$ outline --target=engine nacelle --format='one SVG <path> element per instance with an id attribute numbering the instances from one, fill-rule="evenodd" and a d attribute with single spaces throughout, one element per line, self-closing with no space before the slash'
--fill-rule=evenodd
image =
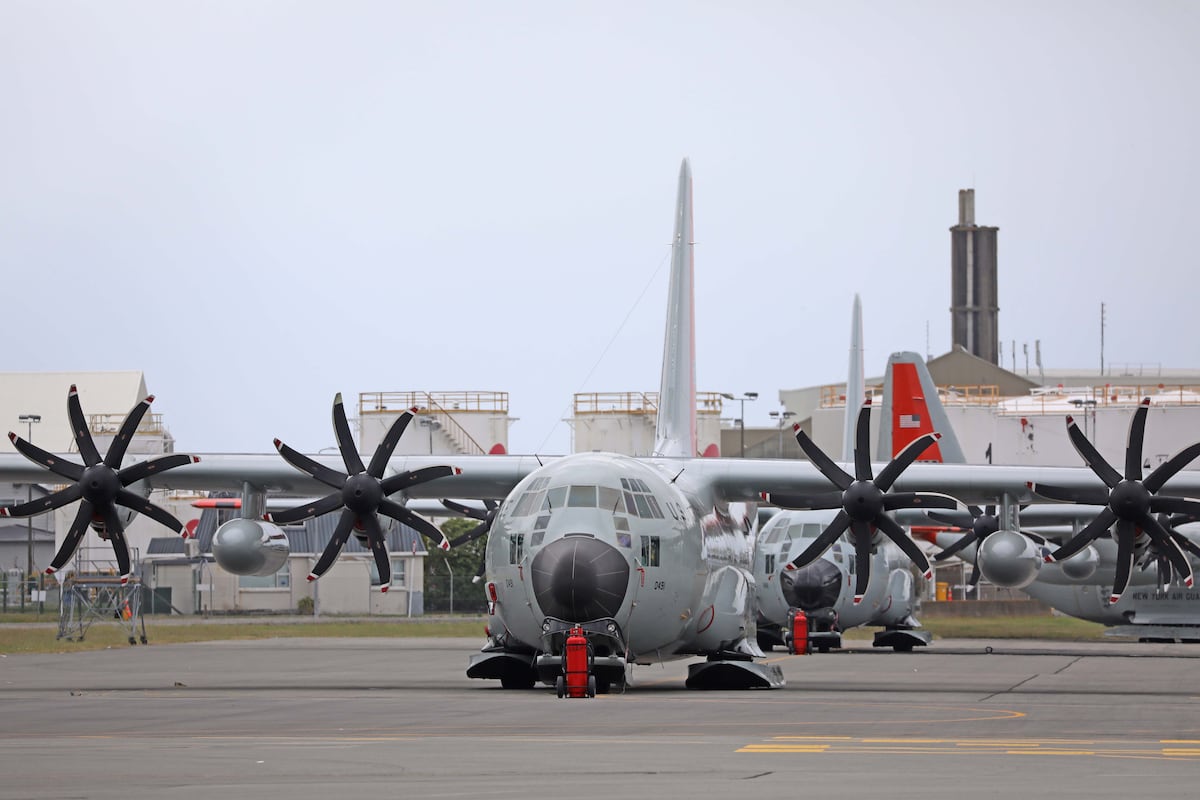
<path id="1" fill-rule="evenodd" d="M 988 581 L 1001 588 L 1023 588 L 1029 585 L 1036 579 L 1044 560 L 1041 550 L 1032 540 L 1015 530 L 1000 530 L 986 537 L 978 548 L 977 563 L 982 574 Z"/>
<path id="2" fill-rule="evenodd" d="M 1085 581 L 1094 575 L 1100 563 L 1100 555 L 1094 546 L 1089 545 L 1080 552 L 1058 563 L 1065 577 L 1075 581 Z"/>
<path id="3" fill-rule="evenodd" d="M 212 539 L 212 552 L 219 566 L 233 574 L 247 576 L 265 576 L 273 574 L 283 567 L 290 553 L 290 547 L 287 537 L 279 527 L 264 520 L 237 518 L 228 521 L 219 527 Z"/>

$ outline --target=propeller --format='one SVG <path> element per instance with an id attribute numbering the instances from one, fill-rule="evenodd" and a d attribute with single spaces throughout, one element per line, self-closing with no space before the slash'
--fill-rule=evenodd
<path id="1" fill-rule="evenodd" d="M 812 494 L 762 493 L 762 498 L 782 508 L 801 509 L 840 509 L 834 519 L 803 553 L 786 565 L 786 569 L 799 569 L 816 560 L 849 528 L 856 557 L 856 585 L 854 603 L 861 602 L 869 582 L 871 554 L 875 546 L 875 531 L 881 532 L 901 549 L 929 580 L 933 577 L 928 558 L 887 512 L 903 508 L 958 508 L 958 502 L 947 495 L 919 492 L 889 492 L 892 486 L 902 472 L 941 436 L 936 433 L 926 434 L 914 440 L 874 477 L 869 448 L 870 398 L 859 411 L 854 452 L 854 477 L 850 475 L 829 458 L 798 426 L 794 426 L 798 443 L 819 471 L 836 487 L 836 491 Z"/>
<path id="2" fill-rule="evenodd" d="M 10 432 L 9 437 L 16 449 L 36 464 L 74 483 L 45 497 L 0 509 L 0 517 L 27 517 L 55 509 L 79 500 L 79 509 L 56 555 L 45 572 L 51 575 L 64 566 L 76 551 L 89 525 L 93 526 L 101 537 L 111 542 L 120 571 L 122 584 L 127 583 L 132 571 L 130 554 L 118 505 L 140 513 L 186 537 L 183 524 L 167 511 L 127 488 L 134 483 L 176 467 L 200 461 L 198 457 L 181 454 L 170 454 L 120 468 L 129 444 L 155 396 L 147 396 L 128 413 L 103 458 L 99 454 L 80 404 L 77 387 L 71 384 L 68 395 L 68 414 L 77 448 L 85 464 L 65 461 Z"/>
<path id="3" fill-rule="evenodd" d="M 439 478 L 461 474 L 461 469 L 449 466 L 432 466 L 400 473 L 384 478 L 384 472 L 398 442 L 414 415 L 413 410 L 406 410 L 395 421 L 377 447 L 369 465 L 364 467 L 352 437 L 340 392 L 334 399 L 332 415 L 336 440 L 347 472 L 341 472 L 327 467 L 291 448 L 278 439 L 273 442 L 281 455 L 292 467 L 337 490 L 321 499 L 280 512 L 265 514 L 264 519 L 277 524 L 293 523 L 342 509 L 341 515 L 329 543 L 308 577 L 310 581 L 318 579 L 332 566 L 352 531 L 363 536 L 375 559 L 383 591 L 387 591 L 391 578 L 391 567 L 379 513 L 409 526 L 445 551 L 451 545 L 436 527 L 389 497 L 393 493 Z"/>
<path id="4" fill-rule="evenodd" d="M 442 499 L 440 503 L 448 509 L 465 517 L 482 521 L 480 525 L 450 541 L 450 547 L 455 547 L 475 540 L 489 533 L 495 519 L 499 504 L 492 500 L 484 500 L 485 509 L 463 505 L 451 500 Z M 472 583 L 478 583 L 482 578 L 486 570 L 486 554 L 481 560 L 478 568 L 472 579 Z"/>
<path id="5" fill-rule="evenodd" d="M 1077 488 L 1030 482 L 1028 487 L 1039 495 L 1055 501 L 1105 506 L 1094 520 L 1057 550 L 1047 555 L 1047 561 L 1063 560 L 1078 552 L 1112 528 L 1118 547 L 1115 579 L 1109 603 L 1116 603 L 1125 591 L 1139 546 L 1145 545 L 1143 534 L 1157 553 L 1167 559 L 1186 587 L 1193 586 L 1192 567 L 1179 541 L 1155 516 L 1160 513 L 1197 514 L 1200 510 L 1200 501 L 1158 494 L 1166 482 L 1200 454 L 1200 442 L 1185 448 L 1161 464 L 1143 479 L 1142 459 L 1145 425 L 1151 399 L 1145 398 L 1134 413 L 1128 433 L 1124 476 L 1109 464 L 1080 430 L 1072 416 L 1066 418 L 1069 438 L 1084 462 L 1104 483 L 1103 487 Z"/>

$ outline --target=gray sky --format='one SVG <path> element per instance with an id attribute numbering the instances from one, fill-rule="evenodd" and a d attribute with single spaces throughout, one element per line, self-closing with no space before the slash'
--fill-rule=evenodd
<path id="1" fill-rule="evenodd" d="M 1185 2 L 634 3 L 158 2 L 0 2 L 0 255 L 5 293 L 4 371 L 141 369 L 181 450 L 270 452 L 273 436 L 309 452 L 333 444 L 328 410 L 334 394 L 408 389 L 509 391 L 513 452 L 566 452 L 568 408 L 576 391 L 657 391 L 674 195 L 680 159 L 690 157 L 695 177 L 698 389 L 762 395 L 746 407 L 748 424 L 768 424 L 779 389 L 844 380 L 853 293 L 862 293 L 868 374 L 880 374 L 891 351 L 949 349 L 949 235 L 960 189 L 975 186 L 978 223 L 1000 226 L 1001 339 L 1041 344 L 1046 368 L 1099 366 L 1099 303 L 1107 302 L 1106 360 L 1197 367 L 1194 312 L 1200 280 L 1194 242 L 1200 160 L 1196 153 L 1200 4 Z"/>

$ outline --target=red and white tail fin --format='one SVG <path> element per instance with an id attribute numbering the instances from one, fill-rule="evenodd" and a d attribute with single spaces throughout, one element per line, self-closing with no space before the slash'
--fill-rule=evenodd
<path id="1" fill-rule="evenodd" d="M 885 423 L 880 426 L 879 455 L 884 460 L 893 458 L 911 442 L 924 434 L 936 432 L 942 435 L 939 441 L 929 447 L 919 460 L 949 463 L 967 463 L 962 449 L 953 431 L 930 374 L 922 357 L 914 352 L 898 352 L 890 356 L 885 377 L 882 412 Z"/>

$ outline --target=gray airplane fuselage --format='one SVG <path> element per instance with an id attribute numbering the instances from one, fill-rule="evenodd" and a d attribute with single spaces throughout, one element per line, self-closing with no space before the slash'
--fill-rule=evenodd
<path id="1" fill-rule="evenodd" d="M 749 524 L 745 514 L 730 515 L 707 485 L 692 482 L 666 459 L 649 461 L 615 454 L 589 453 L 563 457 L 533 472 L 519 484 L 500 507 L 486 547 L 487 580 L 497 595 L 489 623 L 493 636 L 503 630 L 527 646 L 538 649 L 548 619 L 572 624 L 607 618 L 618 624 L 630 661 L 643 663 L 726 649 L 745 650 L 755 639 Z"/>

